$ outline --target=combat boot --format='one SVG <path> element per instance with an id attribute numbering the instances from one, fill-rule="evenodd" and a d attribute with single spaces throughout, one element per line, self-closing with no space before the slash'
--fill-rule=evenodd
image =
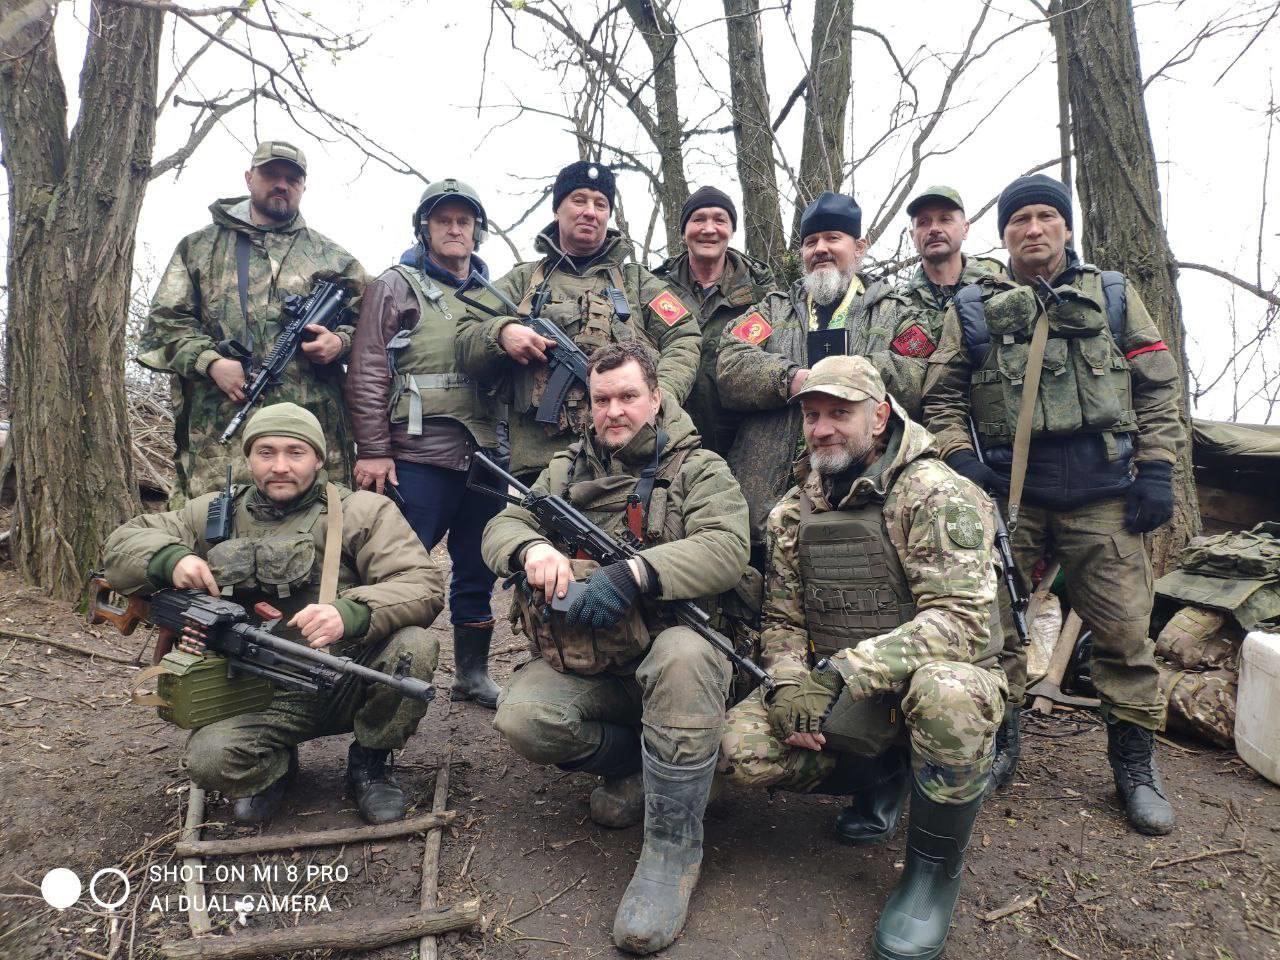
<path id="1" fill-rule="evenodd" d="M 1165 795 L 1161 779 L 1153 759 L 1154 732 L 1124 720 L 1106 723 L 1108 742 L 1108 756 L 1113 772 L 1118 796 L 1125 808 L 1127 818 L 1139 832 L 1149 835 L 1163 835 L 1171 832 L 1175 824 L 1174 813 Z"/>
<path id="2" fill-rule="evenodd" d="M 910 778 L 910 766 L 907 751 L 892 749 L 876 760 L 877 770 L 875 776 L 853 794 L 852 802 L 836 816 L 835 831 L 842 841 L 855 846 L 873 845 L 888 840 L 895 832 L 905 807 Z"/>
<path id="3" fill-rule="evenodd" d="M 356 802 L 361 816 L 369 824 L 387 823 L 403 819 L 405 815 L 405 796 L 403 790 L 387 771 L 385 766 L 390 750 L 367 748 L 353 740 L 349 748 L 346 777 L 348 793 Z"/>
<path id="4" fill-rule="evenodd" d="M 592 773 L 601 776 L 604 782 L 593 790 L 590 797 L 590 817 L 596 824 L 609 828 L 624 829 L 642 821 L 644 813 L 644 790 L 640 773 L 640 745 L 638 732 L 632 727 L 603 721 L 599 723 L 601 730 L 601 742 L 593 753 L 582 759 L 556 765 L 562 770 Z"/>
<path id="5" fill-rule="evenodd" d="M 685 923 L 689 902 L 699 877 L 703 851 L 703 817 L 717 761 L 716 753 L 693 765 L 671 765 L 655 758 L 641 741 L 645 798 L 644 842 L 639 861 L 617 911 L 613 931 L 614 943 L 621 949 L 638 954 L 649 954 L 664 948 L 674 941 Z"/>
<path id="6" fill-rule="evenodd" d="M 501 689 L 488 675 L 488 660 L 494 627 L 491 621 L 487 624 L 454 625 L 454 640 L 455 679 L 451 689 L 451 699 L 455 701 L 473 701 L 486 709 L 495 710 Z"/>
<path id="7" fill-rule="evenodd" d="M 244 825 L 262 825 L 271 820 L 278 811 L 289 786 L 296 780 L 299 770 L 297 747 L 289 749 L 288 765 L 286 771 L 282 776 L 262 790 L 250 796 L 233 800 L 232 817 L 238 823 Z"/>
<path id="8" fill-rule="evenodd" d="M 933 960 L 942 953 L 961 885 L 964 857 L 983 798 L 979 797 L 963 805 L 942 804 L 923 795 L 917 782 L 913 787 L 903 876 L 888 898 L 876 928 L 873 955 L 880 960 Z"/>
<path id="9" fill-rule="evenodd" d="M 1003 722 L 997 730 L 995 742 L 995 756 L 992 766 L 989 793 L 1004 787 L 1014 778 L 1020 757 L 1020 720 L 1021 706 L 1009 704 L 1006 708 Z"/>

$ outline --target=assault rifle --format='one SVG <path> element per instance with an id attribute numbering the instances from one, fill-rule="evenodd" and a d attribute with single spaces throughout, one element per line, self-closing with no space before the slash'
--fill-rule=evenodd
<path id="1" fill-rule="evenodd" d="M 556 343 L 547 350 L 549 374 L 543 396 L 535 414 L 535 422 L 546 425 L 556 425 L 570 388 L 578 381 L 585 389 L 588 385 L 588 357 L 574 341 L 552 321 L 541 317 L 541 312 L 549 296 L 549 287 L 545 281 L 534 294 L 529 316 L 520 319 L 539 335 Z M 473 282 L 487 290 L 510 316 L 519 316 L 519 308 L 489 281 L 473 269 L 468 285 Z M 457 293 L 459 300 L 495 316 L 499 314 L 463 293 Z"/>
<path id="2" fill-rule="evenodd" d="M 536 493 L 482 453 L 473 454 L 472 471 L 468 478 L 468 487 L 521 507 L 532 514 L 540 527 L 557 538 L 571 555 L 580 553 L 602 565 L 625 561 L 642 555 L 634 538 L 628 531 L 622 539 L 615 539 L 595 524 L 562 497 Z M 668 602 L 681 624 L 693 630 L 768 691 L 774 689 L 774 681 L 762 668 L 736 650 L 731 641 L 712 627 L 709 615 L 691 600 L 678 600 Z M 579 581 L 570 581 L 565 598 L 555 597 L 550 604 L 553 609 L 565 611 L 585 588 Z M 475 465 L 485 468 L 502 480 L 515 494 L 478 483 L 475 478 Z M 517 583 L 528 584 L 521 571 L 504 581 L 504 587 Z"/>
<path id="3" fill-rule="evenodd" d="M 1008 594 L 1015 628 L 1021 644 L 1025 647 L 1029 642 L 1029 632 L 1026 617 L 1029 599 L 1021 589 L 1014 560 L 1008 528 L 999 504 L 993 499 L 995 522 L 995 545 L 1000 557 L 1005 587 Z M 973 416 L 968 416 L 967 421 L 970 439 L 978 461 L 988 466 Z"/>
<path id="4" fill-rule="evenodd" d="M 228 677 L 241 673 L 262 677 L 280 688 L 316 694 L 332 691 L 346 677 L 387 685 L 403 695 L 428 704 L 435 696 L 434 686 L 409 675 L 413 655 L 402 653 L 393 674 L 386 674 L 345 657 L 338 657 L 277 636 L 268 630 L 251 624 L 248 612 L 240 604 L 190 589 L 164 589 L 147 598 L 131 597 L 124 608 L 110 605 L 111 586 L 99 575 L 90 579 L 89 623 L 111 623 L 124 635 L 130 635 L 142 621 L 158 627 L 158 638 L 152 662 L 159 663 L 176 642 L 197 647 L 227 659 Z M 280 614 L 263 603 L 254 612 L 267 616 Z"/>
<path id="5" fill-rule="evenodd" d="M 317 334 L 304 328 L 315 323 L 331 331 L 336 326 L 350 296 L 349 288 L 333 281 L 318 280 L 305 296 L 293 295 L 285 299 L 280 320 L 282 329 L 270 352 L 245 389 L 243 405 L 219 437 L 221 444 L 228 444 L 266 390 L 281 380 L 284 371 L 293 359 L 302 343 L 314 340 Z M 220 352 L 245 364 L 252 358 L 250 352 L 233 339 L 220 346 Z"/>

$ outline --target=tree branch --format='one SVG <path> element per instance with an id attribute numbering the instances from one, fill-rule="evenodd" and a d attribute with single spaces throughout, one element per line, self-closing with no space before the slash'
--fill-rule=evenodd
<path id="1" fill-rule="evenodd" d="M 1180 269 L 1184 269 L 1204 272 L 1229 282 L 1274 306 L 1280 307 L 1280 296 L 1257 285 L 1243 279 L 1222 269 L 1199 263 L 1181 261 L 1177 261 L 1176 266 Z"/>

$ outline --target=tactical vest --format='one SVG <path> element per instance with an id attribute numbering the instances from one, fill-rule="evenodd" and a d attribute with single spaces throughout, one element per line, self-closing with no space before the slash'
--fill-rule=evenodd
<path id="1" fill-rule="evenodd" d="M 1032 437 L 1084 433 L 1114 434 L 1136 432 L 1138 424 L 1133 404 L 1129 365 L 1119 345 L 1123 335 L 1127 307 L 1123 274 L 1084 266 L 1080 284 L 1056 289 L 1063 302 L 1048 304 L 1049 329 L 1032 426 Z M 997 444 L 1011 444 L 1019 413 L 1033 327 L 1040 308 L 1034 288 L 1022 285 L 986 296 L 984 287 L 975 283 L 960 290 L 954 298 L 964 346 L 971 364 L 971 410 L 980 435 Z"/>
<path id="2" fill-rule="evenodd" d="M 409 436 L 422 435 L 424 418 L 441 417 L 455 420 L 467 428 L 480 447 L 496 447 L 496 419 L 493 400 L 480 384 L 457 371 L 454 353 L 457 308 L 449 295 L 419 269 L 401 264 L 392 268 L 409 283 L 417 301 L 420 320 L 412 330 L 400 330 L 387 344 L 388 367 L 393 375 L 387 413 L 391 423 L 406 423 Z"/>

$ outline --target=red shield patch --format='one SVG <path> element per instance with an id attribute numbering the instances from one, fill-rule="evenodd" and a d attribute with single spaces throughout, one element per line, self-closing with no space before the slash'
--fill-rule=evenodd
<path id="1" fill-rule="evenodd" d="M 731 330 L 731 335 L 746 343 L 757 346 L 769 337 L 772 332 L 772 327 L 759 312 L 753 312 Z"/>
<path id="2" fill-rule="evenodd" d="M 651 300 L 648 305 L 668 326 L 672 326 L 690 313 L 688 309 L 670 290 L 666 290 Z"/>
<path id="3" fill-rule="evenodd" d="M 913 324 L 891 342 L 891 348 L 900 355 L 916 358 L 925 358 L 935 351 L 936 346 L 930 339 L 925 331 L 917 324 Z"/>

